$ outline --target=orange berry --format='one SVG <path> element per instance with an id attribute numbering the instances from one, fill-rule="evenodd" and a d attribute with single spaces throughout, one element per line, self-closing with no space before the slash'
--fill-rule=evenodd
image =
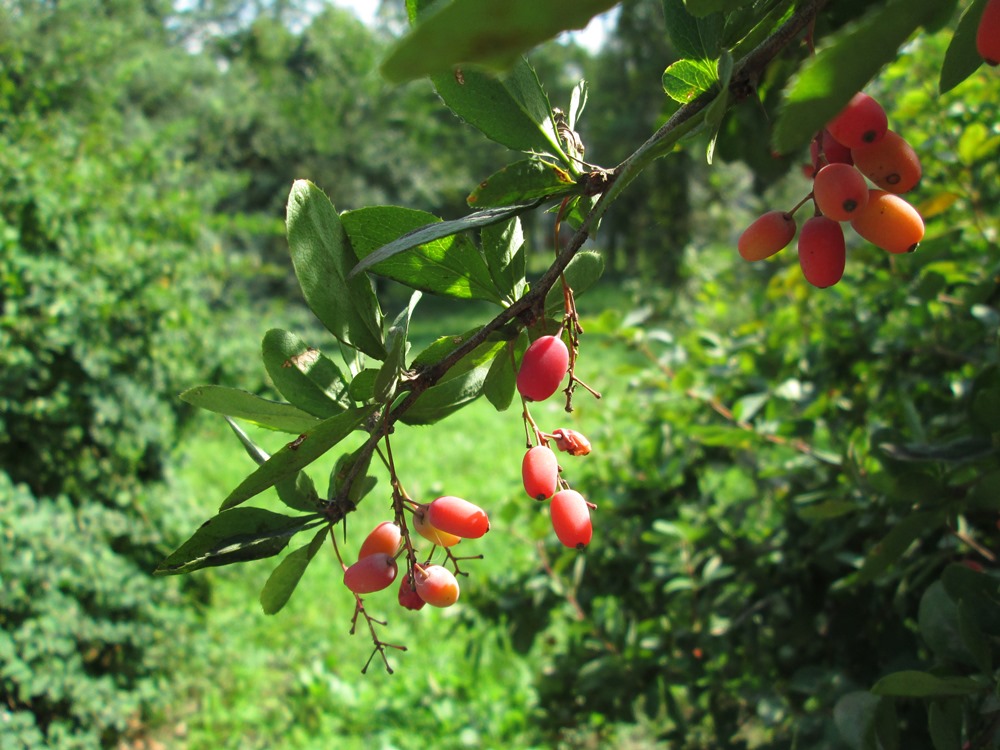
<path id="1" fill-rule="evenodd" d="M 904 199 L 894 194 L 871 188 L 867 205 L 851 222 L 851 226 L 863 238 L 886 251 L 896 254 L 912 252 L 924 237 L 924 222 L 918 211 Z"/>
<path id="2" fill-rule="evenodd" d="M 357 558 L 361 559 L 378 552 L 394 555 L 398 551 L 401 540 L 401 532 L 399 527 L 391 521 L 387 521 L 378 525 L 366 538 L 362 544 Z"/>
<path id="3" fill-rule="evenodd" d="M 979 23 L 977 31 L 976 44 L 978 53 L 989 65 L 994 66 L 1000 64 L 1000 0 L 989 0 L 985 7 Z"/>
<path id="4" fill-rule="evenodd" d="M 395 579 L 397 572 L 397 565 L 394 559 L 386 553 L 378 552 L 363 558 L 346 569 L 344 576 L 344 583 L 350 590 L 357 594 L 366 594 L 382 590 L 389 586 Z"/>
<path id="5" fill-rule="evenodd" d="M 788 245 L 795 236 L 796 226 L 794 219 L 790 213 L 777 210 L 772 210 L 762 215 L 743 231 L 738 241 L 738 252 L 745 260 L 753 262 L 765 259 L 775 254 Z"/>
<path id="6" fill-rule="evenodd" d="M 452 605 L 458 600 L 460 593 L 459 585 L 453 573 L 445 567 L 438 565 L 432 565 L 415 569 L 414 574 L 417 595 L 425 602 L 435 607 L 447 607 Z"/>
<path id="7" fill-rule="evenodd" d="M 413 526 L 415 531 L 429 541 L 436 545 L 443 547 L 450 547 L 459 543 L 461 538 L 453 534 L 447 533 L 433 526 L 428 520 L 426 506 L 424 508 L 415 512 L 413 516 Z"/>
<path id="8" fill-rule="evenodd" d="M 525 490 L 529 496 L 536 500 L 544 500 L 552 496 L 557 489 L 559 468 L 557 458 L 554 452 L 546 446 L 538 445 L 528 450 L 522 460 L 522 477 Z"/>
<path id="9" fill-rule="evenodd" d="M 890 129 L 880 141 L 852 149 L 856 167 L 878 187 L 889 192 L 898 194 L 910 191 L 919 183 L 922 175 L 921 163 L 915 151 L 906 140 Z"/>
<path id="10" fill-rule="evenodd" d="M 880 140 L 884 135 L 888 127 L 888 121 L 885 111 L 875 99 L 866 94 L 860 92 L 855 95 L 841 112 L 828 123 L 826 129 L 837 142 L 851 149 Z"/>
<path id="11" fill-rule="evenodd" d="M 490 529 L 489 519 L 485 511 L 476 505 L 461 498 L 450 496 L 443 496 L 436 499 L 428 505 L 427 514 L 427 519 L 433 527 L 462 538 L 480 538 Z"/>
<path id="12" fill-rule="evenodd" d="M 592 525 L 589 508 L 583 496 L 577 491 L 569 489 L 555 493 L 550 502 L 550 515 L 554 531 L 562 544 L 568 547 L 582 549 L 588 545 L 592 537 Z"/>
<path id="13" fill-rule="evenodd" d="M 542 401 L 553 395 L 559 387 L 568 370 L 569 362 L 569 351 L 562 339 L 555 336 L 541 336 L 530 345 L 523 356 L 516 380 L 516 385 L 520 394 L 529 401 Z"/>
<path id="14" fill-rule="evenodd" d="M 411 584 L 410 575 L 404 575 L 399 588 L 398 597 L 399 604 L 405 608 L 413 610 L 419 610 L 423 608 L 425 604 L 424 600 L 418 594 Z"/>
<path id="15" fill-rule="evenodd" d="M 868 201 L 868 186 L 862 174 L 853 166 L 841 163 L 827 164 L 819 170 L 814 181 L 813 196 L 816 206 L 824 216 L 835 221 L 849 221 Z"/>
<path id="16" fill-rule="evenodd" d="M 834 285 L 842 278 L 845 267 L 846 255 L 846 247 L 843 230 L 838 222 L 824 216 L 814 216 L 805 222 L 800 233 L 798 244 L 800 266 L 804 276 L 809 283 L 821 289 Z"/>

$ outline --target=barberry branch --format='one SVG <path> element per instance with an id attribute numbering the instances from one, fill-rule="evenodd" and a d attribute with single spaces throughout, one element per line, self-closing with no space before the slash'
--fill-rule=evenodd
<path id="1" fill-rule="evenodd" d="M 337 496 L 328 506 L 326 515 L 333 524 L 339 521 L 353 508 L 353 503 L 345 502 L 347 495 L 375 448 L 425 391 L 437 383 L 456 365 L 494 334 L 516 320 L 524 327 L 543 316 L 545 299 L 550 289 L 562 278 L 566 267 L 596 230 L 602 217 L 621 192 L 655 159 L 670 152 L 681 139 L 701 127 L 703 120 L 699 116 L 714 99 L 716 93 L 711 91 L 682 106 L 637 150 L 611 171 L 597 170 L 583 176 L 589 193 L 601 196 L 566 245 L 559 250 L 552 264 L 527 292 L 438 362 L 411 374 L 402 385 L 409 394 L 390 411 L 384 412 L 357 455 L 363 460 L 354 461 Z M 730 86 L 736 102 L 754 88 L 769 63 L 810 25 L 827 0 L 805 0 L 785 23 L 735 64 Z"/>

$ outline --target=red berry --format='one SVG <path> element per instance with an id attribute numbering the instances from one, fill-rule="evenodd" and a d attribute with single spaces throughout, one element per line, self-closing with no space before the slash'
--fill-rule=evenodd
<path id="1" fill-rule="evenodd" d="M 568 370 L 569 362 L 569 351 L 562 339 L 555 336 L 542 336 L 533 342 L 525 352 L 516 379 L 517 390 L 528 401 L 542 401 L 553 395 L 559 387 Z"/>
<path id="2" fill-rule="evenodd" d="M 825 128 L 811 141 L 810 152 L 813 168 L 813 173 L 808 177 L 814 177 L 816 172 L 823 166 L 836 163 L 853 164 L 851 153 L 850 149 L 837 142 Z"/>
<path id="3" fill-rule="evenodd" d="M 357 594 L 365 594 L 379 591 L 387 587 L 394 581 L 397 574 L 397 564 L 391 556 L 385 553 L 378 552 L 363 558 L 346 569 L 344 576 L 344 583 L 350 590 Z"/>
<path id="4" fill-rule="evenodd" d="M 450 496 L 442 496 L 430 503 L 427 509 L 427 519 L 431 525 L 440 530 L 464 538 L 480 538 L 490 529 L 489 519 L 485 511 L 476 505 L 461 498 Z"/>
<path id="5" fill-rule="evenodd" d="M 571 455 L 576 456 L 588 455 L 591 451 L 591 445 L 588 439 L 580 433 L 574 430 L 564 428 L 560 428 L 553 431 L 552 435 L 558 449 Z"/>
<path id="6" fill-rule="evenodd" d="M 536 500 L 544 500 L 550 498 L 557 490 L 559 469 L 557 457 L 554 452 L 546 446 L 538 445 L 528 450 L 522 460 L 522 477 L 525 490 L 529 496 Z"/>
<path id="7" fill-rule="evenodd" d="M 984 9 L 977 30 L 976 44 L 978 53 L 989 65 L 994 66 L 1000 64 L 1000 0 L 989 0 Z"/>
<path id="8" fill-rule="evenodd" d="M 889 192 L 899 194 L 912 190 L 920 181 L 922 174 L 921 163 L 915 151 L 906 140 L 890 129 L 881 140 L 873 144 L 863 146 L 852 150 L 857 168 L 878 187 Z"/>
<path id="9" fill-rule="evenodd" d="M 447 607 L 452 605 L 459 599 L 460 591 L 457 580 L 450 570 L 438 565 L 433 565 L 416 569 L 414 573 L 417 594 L 426 603 L 436 607 Z"/>
<path id="10" fill-rule="evenodd" d="M 405 608 L 413 610 L 421 610 L 425 605 L 424 601 L 418 594 L 411 584 L 411 580 L 409 575 L 405 575 L 402 580 L 399 589 L 398 598 L 399 604 Z"/>
<path id="11" fill-rule="evenodd" d="M 434 544 L 443 547 L 450 547 L 459 543 L 461 538 L 453 534 L 447 533 L 433 526 L 428 520 L 426 506 L 425 506 L 415 512 L 413 516 L 413 526 L 417 533 Z"/>
<path id="12" fill-rule="evenodd" d="M 829 122 L 826 128 L 836 141 L 851 149 L 880 140 L 884 135 L 888 127 L 888 121 L 884 110 L 874 98 L 860 92 L 855 94 L 847 105 L 834 119 Z"/>
<path id="13" fill-rule="evenodd" d="M 833 220 L 823 216 L 815 216 L 806 221 L 801 230 L 798 244 L 800 265 L 804 276 L 809 283 L 820 288 L 828 287 L 837 283 L 842 277 L 845 269 L 846 249 L 844 234 L 840 224 Z"/>
<path id="14" fill-rule="evenodd" d="M 360 549 L 358 557 L 360 559 L 379 552 L 394 555 L 398 550 L 401 540 L 401 531 L 395 523 L 387 521 L 378 525 L 365 539 Z"/>
<path id="15" fill-rule="evenodd" d="M 924 237 L 924 222 L 918 211 L 904 199 L 896 195 L 880 190 L 872 189 L 869 193 L 868 203 L 858 216 L 851 220 L 851 224 L 855 231 L 866 240 L 888 252 L 896 254 L 912 252 Z"/>
<path id="16" fill-rule="evenodd" d="M 841 163 L 823 166 L 817 174 L 813 186 L 813 195 L 816 206 L 824 216 L 835 221 L 849 221 L 868 201 L 868 186 L 862 174 L 853 166 Z"/>
<path id="17" fill-rule="evenodd" d="M 738 241 L 738 252 L 745 260 L 753 262 L 765 259 L 775 254 L 788 245 L 794 237 L 796 229 L 795 221 L 791 214 L 777 210 L 773 210 L 762 215 L 743 231 Z"/>
<path id="18" fill-rule="evenodd" d="M 579 492 L 570 489 L 557 492 L 552 498 L 550 504 L 550 514 L 553 528 L 561 543 L 568 547 L 582 549 L 592 540 L 592 527 L 589 508 L 585 499 Z"/>

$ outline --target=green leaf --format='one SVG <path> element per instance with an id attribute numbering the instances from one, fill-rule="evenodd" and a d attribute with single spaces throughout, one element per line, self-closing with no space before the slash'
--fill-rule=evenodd
<path id="1" fill-rule="evenodd" d="M 935 750 L 962 750 L 962 725 L 963 707 L 960 698 L 940 701 L 932 701 L 928 708 L 928 729 Z"/>
<path id="2" fill-rule="evenodd" d="M 421 245 L 468 230 L 480 228 L 505 221 L 519 214 L 537 207 L 542 201 L 537 201 L 530 204 L 495 208 L 479 211 L 457 220 L 447 221 L 438 220 L 411 231 L 384 245 L 377 250 L 368 254 L 350 271 L 349 278 L 373 268 L 377 264 Z"/>
<path id="3" fill-rule="evenodd" d="M 356 401 L 364 403 L 369 403 L 375 400 L 375 385 L 378 377 L 379 369 L 373 368 L 365 368 L 354 377 L 350 384 L 349 391 L 351 398 Z"/>
<path id="4" fill-rule="evenodd" d="M 952 696 L 971 695 L 986 690 L 988 686 L 970 678 L 962 676 L 938 676 L 925 672 L 914 670 L 909 670 L 890 674 L 880 680 L 871 688 L 871 692 L 876 695 L 922 698 L 935 698 Z"/>
<path id="5" fill-rule="evenodd" d="M 548 100 L 531 66 L 521 59 L 508 74 L 499 77 L 474 69 L 457 69 L 452 73 L 432 76 L 432 80 L 438 93 L 449 108 L 462 119 L 479 130 L 488 138 L 513 150 L 537 153 L 553 153 L 563 160 L 567 160 L 558 142 Z"/>
<path id="6" fill-rule="evenodd" d="M 444 71 L 459 63 L 476 63 L 501 68 L 509 67 L 523 52 L 569 29 L 584 29 L 592 17 L 614 6 L 618 0 L 547 0 L 541 3 L 534 0 L 455 0 L 449 3 L 434 5 L 428 13 L 420 15 L 420 23 L 398 42 L 382 64 L 382 74 L 391 81 L 402 82 Z"/>
<path id="7" fill-rule="evenodd" d="M 722 14 L 712 14 L 697 18 L 688 11 L 683 0 L 663 0 L 662 4 L 666 21 L 667 29 L 673 48 L 679 57 L 697 60 L 716 60 L 721 50 L 721 38 L 724 22 Z"/>
<path id="8" fill-rule="evenodd" d="M 570 262 L 564 271 L 564 277 L 576 296 L 579 297 L 596 283 L 604 272 L 604 260 L 602 254 L 592 251 L 584 251 L 578 253 Z M 561 320 L 564 308 L 564 299 L 561 281 L 553 285 L 546 296 L 545 303 L 546 316 L 556 320 Z"/>
<path id="9" fill-rule="evenodd" d="M 293 535 L 323 521 L 318 514 L 291 517 L 258 508 L 241 508 L 221 512 L 204 523 L 193 536 L 159 564 L 153 574 L 160 575 L 170 575 L 190 572 L 202 568 L 255 560 L 276 555 L 286 546 Z"/>
<path id="10" fill-rule="evenodd" d="M 525 289 L 526 255 L 524 247 L 524 238 L 520 220 L 517 216 L 502 224 L 494 224 L 482 228 L 480 235 L 484 257 L 495 286 L 506 302 L 512 302 L 521 296 Z"/>
<path id="11" fill-rule="evenodd" d="M 377 374 L 373 388 L 373 396 L 378 402 L 383 402 L 391 396 L 402 372 L 405 368 L 405 356 L 407 351 L 409 323 L 414 309 L 420 298 L 420 292 L 413 292 L 406 308 L 399 314 L 390 328 L 387 336 L 388 356 Z"/>
<path id="12" fill-rule="evenodd" d="M 693 16 L 698 17 L 703 17 L 715 12 L 729 12 L 745 6 L 749 6 L 753 5 L 753 0 L 684 0 L 685 9 Z"/>
<path id="13" fill-rule="evenodd" d="M 948 595 L 941 581 L 935 581 L 924 592 L 920 600 L 917 619 L 920 635 L 938 659 L 943 662 L 956 662 L 968 665 L 974 665 L 974 660 L 963 643 L 960 631 L 959 610 L 955 603 Z"/>
<path id="14" fill-rule="evenodd" d="M 713 87 L 718 80 L 715 62 L 707 60 L 683 59 L 670 65 L 664 72 L 662 78 L 662 84 L 666 94 L 676 101 L 685 104 L 690 102 Z"/>
<path id="15" fill-rule="evenodd" d="M 732 55 L 725 49 L 718 62 L 719 93 L 705 111 L 705 122 L 708 130 L 711 134 L 706 156 L 708 164 L 712 164 L 717 140 L 723 121 L 729 105 L 729 86 L 731 79 L 734 65 Z"/>
<path id="16" fill-rule="evenodd" d="M 408 248 L 411 252 L 396 254 L 370 266 L 371 271 L 414 288 L 434 294 L 461 299 L 482 299 L 499 303 L 500 297 L 494 285 L 485 261 L 471 240 L 462 234 L 450 233 Z M 346 212 L 340 217 L 359 259 L 366 259 L 380 249 L 416 231 L 446 223 L 432 214 L 418 210 L 392 206 L 374 206 Z"/>
<path id="17" fill-rule="evenodd" d="M 181 400 L 198 407 L 217 413 L 245 420 L 266 428 L 296 434 L 304 432 L 317 424 L 316 417 L 289 404 L 268 400 L 246 391 L 222 386 L 206 385 L 189 389 L 180 394 Z"/>
<path id="18" fill-rule="evenodd" d="M 510 342 L 499 352 L 491 365 L 484 382 L 483 393 L 497 411 L 503 412 L 509 407 L 513 400 L 516 388 L 516 376 L 515 361 L 519 361 L 527 347 L 527 335 L 522 331 L 516 340 Z"/>
<path id="19" fill-rule="evenodd" d="M 343 375 L 335 363 L 316 349 L 309 346 L 295 334 L 279 329 L 268 330 L 262 340 L 262 357 L 265 368 L 276 388 L 290 403 L 309 413 L 321 418 L 327 418 L 343 412 L 350 404 L 346 382 Z"/>
<path id="20" fill-rule="evenodd" d="M 869 582 L 889 569 L 903 554 L 913 542 L 930 529 L 940 526 L 944 519 L 942 513 L 931 511 L 922 511 L 910 514 L 898 521 L 886 535 L 868 554 L 861 568 L 853 578 L 853 583 L 860 584 Z"/>
<path id="21" fill-rule="evenodd" d="M 374 407 L 354 408 L 323 421 L 282 448 L 242 482 L 222 503 L 221 510 L 229 509 L 269 488 L 279 481 L 293 475 L 338 443 L 360 425 L 374 411 Z"/>
<path id="22" fill-rule="evenodd" d="M 281 610 L 290 598 L 309 564 L 320 548 L 329 530 L 324 527 L 318 531 L 310 543 L 299 548 L 288 554 L 274 570 L 267 580 L 260 594 L 260 602 L 264 613 L 271 616 Z"/>
<path id="23" fill-rule="evenodd" d="M 363 276 L 349 277 L 349 271 L 358 263 L 335 209 L 325 194 L 311 182 L 299 180 L 293 184 L 287 207 L 287 231 L 293 266 L 304 296 L 310 308 L 323 325 L 341 341 L 381 360 L 386 354 L 381 335 L 381 313 L 370 280 Z"/>
<path id="24" fill-rule="evenodd" d="M 1000 583 L 992 576 L 971 569 L 965 565 L 956 563 L 946 566 L 941 578 L 949 597 L 958 604 L 971 606 L 969 612 L 975 615 L 978 628 L 992 637 L 1000 637 Z"/>
<path id="25" fill-rule="evenodd" d="M 834 722 L 843 740 L 854 750 L 862 750 L 870 746 L 875 734 L 875 721 L 879 698 L 866 691 L 853 691 L 841 697 L 835 705 L 833 714 Z"/>
<path id="26" fill-rule="evenodd" d="M 532 158 L 513 163 L 506 166 L 479 184 L 467 198 L 468 205 L 482 208 L 506 206 L 578 192 L 580 188 L 573 177 L 559 166 L 538 158 Z"/>
<path id="27" fill-rule="evenodd" d="M 377 477 L 366 475 L 373 457 L 371 450 L 366 452 L 362 446 L 353 452 L 339 457 L 331 473 L 327 496 L 329 501 L 333 501 L 342 493 L 349 474 L 357 462 L 362 461 L 363 465 L 357 470 L 356 479 L 349 489 L 346 499 L 355 504 L 363 497 L 374 488 L 377 482 Z"/>
<path id="28" fill-rule="evenodd" d="M 831 35 L 829 42 L 805 63 L 793 80 L 774 127 L 772 142 L 778 153 L 787 154 L 806 147 L 815 133 L 821 129 L 886 65 L 894 60 L 898 50 L 921 24 L 935 10 L 939 0 L 892 0 Z"/>
<path id="29" fill-rule="evenodd" d="M 316 512 L 320 506 L 319 498 L 312 479 L 303 471 L 299 471 L 295 475 L 276 482 L 274 486 L 279 498 L 284 504 L 293 509 L 309 512 Z M 243 445 L 249 456 L 259 465 L 263 464 L 271 457 L 266 452 L 259 448 L 239 426 L 231 418 L 226 417 L 227 422 Z"/>
<path id="30" fill-rule="evenodd" d="M 481 395 L 493 360 L 505 345 L 504 341 L 488 341 L 463 358 L 456 367 L 452 368 L 443 379 L 420 395 L 401 419 L 404 423 L 414 425 L 425 425 L 437 422 L 471 402 Z"/>

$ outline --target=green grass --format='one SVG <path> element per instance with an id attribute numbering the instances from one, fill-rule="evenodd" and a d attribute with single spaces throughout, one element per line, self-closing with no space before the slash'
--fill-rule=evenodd
<path id="1" fill-rule="evenodd" d="M 424 748 L 431 739 L 437 748 L 490 747 L 531 747 L 536 675 L 531 655 L 514 651 L 501 624 L 486 621 L 468 606 L 410 612 L 395 604 L 395 587 L 366 599 L 375 616 L 388 620 L 380 635 L 387 641 L 407 645 L 407 651 L 388 654 L 395 674 L 389 676 L 377 656 L 365 676 L 359 674 L 372 652 L 372 640 L 361 626 L 357 635 L 348 635 L 354 605 L 330 544 L 312 562 L 289 604 L 274 617 L 262 614 L 258 593 L 279 558 L 193 573 L 211 581 L 212 600 L 205 610 L 205 635 L 211 643 L 206 661 L 185 670 L 191 693 L 169 718 L 184 725 L 184 744 L 190 750 L 234 748 Z M 471 576 L 462 579 L 463 599 L 490 596 L 490 581 L 511 571 L 538 568 L 537 544 L 551 535 L 544 507 L 525 497 L 520 481 L 520 462 L 526 440 L 517 407 L 499 414 L 483 398 L 434 427 L 398 427 L 391 440 L 397 472 L 410 496 L 427 500 L 444 493 L 462 496 L 488 509 L 494 528 L 481 540 L 464 540 L 455 553 L 485 556 L 462 564 Z M 194 431 L 196 439 L 182 448 L 182 469 L 177 480 L 206 518 L 254 466 L 221 418 L 205 414 Z M 611 406 L 579 392 L 574 415 L 566 415 L 558 398 L 532 407 L 533 416 L 544 430 L 568 425 L 590 436 L 598 452 L 613 444 L 615 427 Z M 619 368 L 628 366 L 621 346 L 609 346 L 607 336 L 586 339 L 579 375 L 614 399 L 621 391 Z M 375 490 L 348 519 L 347 540 L 340 545 L 349 562 L 368 529 L 392 516 L 387 474 L 382 470 Z M 486 319 L 491 311 L 477 308 L 447 317 L 432 304 L 416 310 L 415 351 L 439 333 L 461 332 Z M 322 493 L 339 450 L 318 461 L 307 470 Z M 250 435 L 270 452 L 287 442 L 287 436 L 248 428 Z M 279 511 L 282 507 L 272 491 L 252 502 Z M 563 461 L 571 482 L 576 460 Z M 295 539 L 290 550 L 308 541 Z"/>

